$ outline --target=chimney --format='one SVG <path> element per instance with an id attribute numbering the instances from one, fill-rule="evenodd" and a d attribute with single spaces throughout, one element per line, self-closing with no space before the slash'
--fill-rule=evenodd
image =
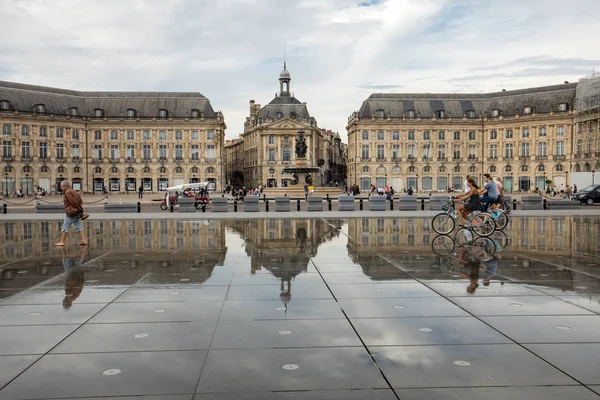
<path id="1" fill-rule="evenodd" d="M 254 108 L 255 102 L 254 100 L 250 100 L 249 102 L 250 106 L 250 117 L 252 117 L 254 115 L 254 111 L 255 107 Z"/>

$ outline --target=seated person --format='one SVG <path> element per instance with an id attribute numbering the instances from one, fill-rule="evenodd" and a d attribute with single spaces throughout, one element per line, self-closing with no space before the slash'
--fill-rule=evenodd
<path id="1" fill-rule="evenodd" d="M 455 201 L 464 201 L 464 204 L 459 206 L 457 209 L 459 216 L 459 225 L 464 225 L 466 222 L 466 218 L 472 211 L 479 210 L 481 206 L 478 191 L 479 193 L 479 188 L 476 184 L 474 178 L 468 178 L 467 184 L 470 190 L 461 196 L 454 198 Z"/>
<path id="2" fill-rule="evenodd" d="M 489 205 L 492 205 L 492 212 L 493 212 L 498 202 L 499 195 L 498 188 L 494 182 L 490 174 L 486 173 L 483 177 L 484 181 L 484 187 L 479 193 L 479 195 L 482 195 L 481 200 L 482 206 L 480 211 L 487 212 Z"/>

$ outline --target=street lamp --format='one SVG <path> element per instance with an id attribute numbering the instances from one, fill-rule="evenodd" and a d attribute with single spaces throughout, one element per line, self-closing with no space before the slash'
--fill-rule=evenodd
<path id="1" fill-rule="evenodd" d="M 29 194 L 29 184 L 28 173 L 26 173 L 26 196 L 30 195 Z"/>
<path id="2" fill-rule="evenodd" d="M 592 170 L 592 185 L 596 184 L 595 183 L 595 179 L 594 176 L 595 174 L 595 170 Z"/>
<path id="3" fill-rule="evenodd" d="M 7 197 L 9 196 L 8 189 L 8 174 L 9 173 L 5 172 L 5 177 L 4 182 L 6 198 Z"/>
<path id="4" fill-rule="evenodd" d="M 95 195 L 95 174 L 93 174 L 92 177 L 93 177 L 92 181 L 93 195 Z"/>
<path id="5" fill-rule="evenodd" d="M 416 185 L 415 192 L 418 192 L 418 178 L 419 176 L 417 172 L 416 177 Z"/>
<path id="6" fill-rule="evenodd" d="M 447 187 L 448 187 L 447 189 L 451 188 L 450 187 L 450 174 L 447 174 Z"/>
<path id="7" fill-rule="evenodd" d="M 511 174 L 511 194 L 514 190 L 514 179 L 512 171 Z"/>

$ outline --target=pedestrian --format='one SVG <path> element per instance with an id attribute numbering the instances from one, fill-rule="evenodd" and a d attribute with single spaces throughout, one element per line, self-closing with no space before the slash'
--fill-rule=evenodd
<path id="1" fill-rule="evenodd" d="M 309 192 L 309 188 L 308 184 L 305 184 L 304 187 L 304 193 L 305 201 L 307 201 L 307 199 Z"/>
<path id="2" fill-rule="evenodd" d="M 468 181 L 470 177 L 470 175 L 467 175 L 465 180 L 464 183 L 464 191 L 465 193 L 469 192 L 471 188 L 470 187 L 468 184 Z"/>
<path id="3" fill-rule="evenodd" d="M 578 190 L 577 187 L 576 183 L 573 188 L 573 194 L 576 194 Z"/>
<path id="4" fill-rule="evenodd" d="M 141 184 L 138 189 L 138 198 L 141 199 L 143 198 L 143 187 Z"/>
<path id="5" fill-rule="evenodd" d="M 65 214 L 64 222 L 61 229 L 61 238 L 60 242 L 56 243 L 56 246 L 65 246 L 68 233 L 71 225 L 75 225 L 76 230 L 80 235 L 80 241 L 76 244 L 83 245 L 87 245 L 87 242 L 81 221 L 86 219 L 90 216 L 83 212 L 83 202 L 79 193 L 72 189 L 69 181 L 63 180 L 60 185 L 60 188 L 64 194 L 64 200 Z"/>
<path id="6" fill-rule="evenodd" d="M 565 188 L 564 184 L 561 183 L 560 188 L 561 197 L 564 197 Z"/>
<path id="7" fill-rule="evenodd" d="M 408 188 L 407 195 L 412 196 L 413 194 L 413 190 L 412 186 Z"/>
<path id="8" fill-rule="evenodd" d="M 572 191 L 571 187 L 567 185 L 566 189 L 565 190 L 565 198 L 567 199 L 571 199 L 573 194 Z"/>

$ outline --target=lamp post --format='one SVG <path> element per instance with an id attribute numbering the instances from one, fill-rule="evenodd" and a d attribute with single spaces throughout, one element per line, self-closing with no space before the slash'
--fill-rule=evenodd
<path id="1" fill-rule="evenodd" d="M 8 174 L 9 173 L 5 172 L 5 178 L 4 180 L 5 194 L 7 198 L 9 196 L 8 189 Z"/>
<path id="2" fill-rule="evenodd" d="M 418 178 L 419 176 L 417 172 L 416 177 L 416 185 L 415 192 L 418 192 Z"/>
<path id="3" fill-rule="evenodd" d="M 511 174 L 511 194 L 514 190 L 514 177 L 512 171 Z"/>
<path id="4" fill-rule="evenodd" d="M 26 184 L 27 182 L 26 189 L 26 196 L 30 195 L 29 194 L 29 184 L 28 173 L 26 173 Z"/>
<path id="5" fill-rule="evenodd" d="M 543 191 L 545 191 L 546 187 L 546 173 L 545 170 L 543 174 L 544 176 Z"/>
<path id="6" fill-rule="evenodd" d="M 93 174 L 92 176 L 93 180 L 92 178 L 92 183 L 93 195 L 95 195 L 95 174 Z"/>
<path id="7" fill-rule="evenodd" d="M 592 185 L 596 184 L 595 183 L 595 170 L 592 170 Z"/>
<path id="8" fill-rule="evenodd" d="M 447 189 L 451 188 L 450 187 L 450 175 L 448 172 L 447 177 L 447 184 L 448 188 Z"/>

